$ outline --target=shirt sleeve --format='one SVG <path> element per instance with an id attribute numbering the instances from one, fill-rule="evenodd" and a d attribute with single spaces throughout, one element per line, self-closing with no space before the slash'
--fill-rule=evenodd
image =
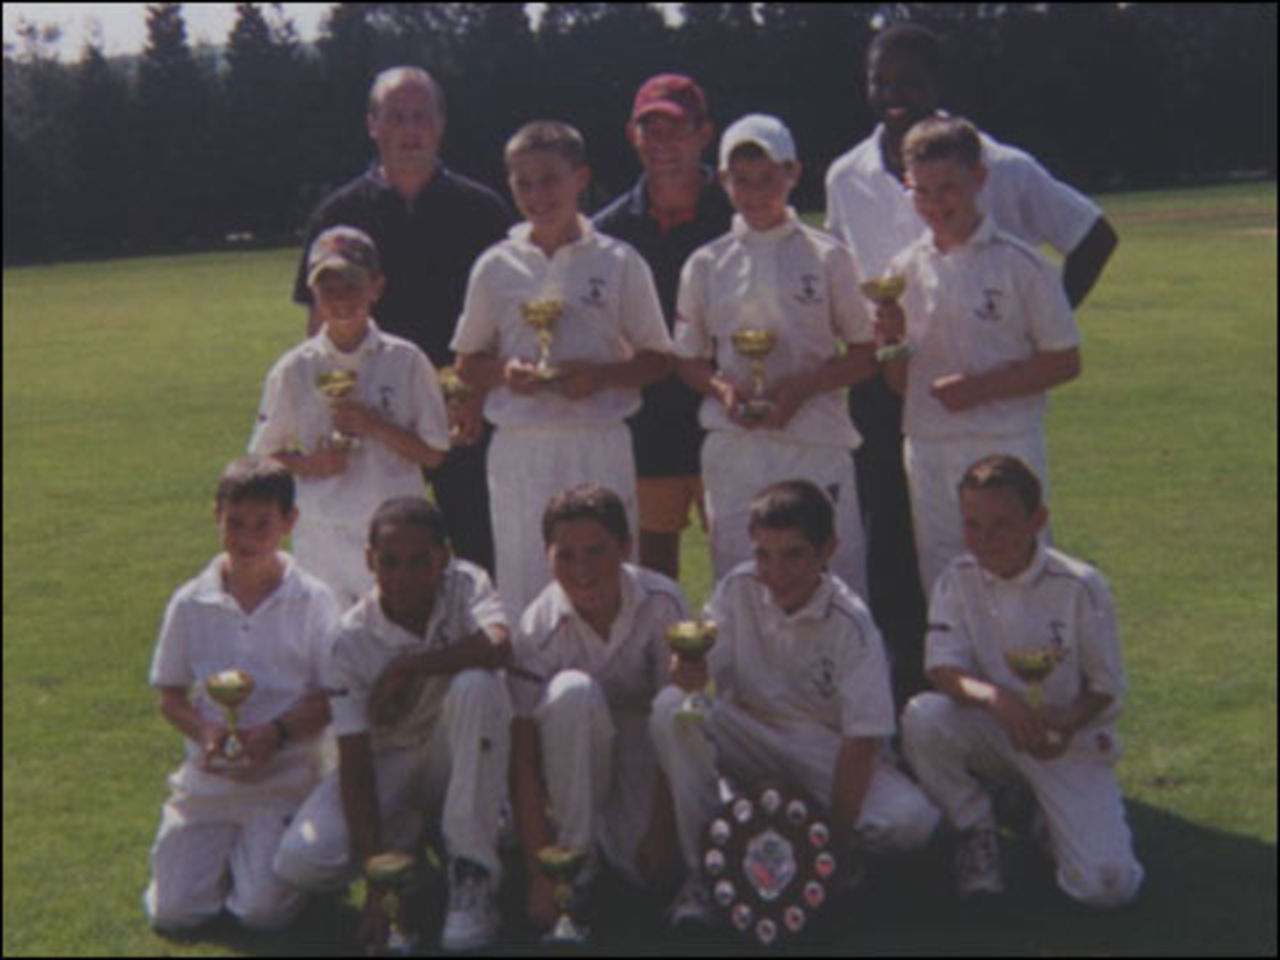
<path id="1" fill-rule="evenodd" d="M 979 669 L 968 627 L 965 621 L 962 600 L 954 568 L 947 568 L 939 578 L 934 589 L 929 608 L 925 652 L 925 671 L 938 667 L 949 667 L 976 673 Z"/>
<path id="2" fill-rule="evenodd" d="M 673 347 L 666 325 L 650 267 L 634 249 L 630 249 L 623 263 L 621 304 L 622 308 L 622 329 L 629 344 L 635 352 L 648 351 L 669 354 Z"/>
<path id="3" fill-rule="evenodd" d="M 1014 167 L 1017 195 L 1015 201 L 1021 223 L 1018 235 L 1026 241 L 1035 245 L 1047 243 L 1064 256 L 1074 250 L 1102 214 L 1101 209 L 1091 200 L 1072 187 L 1054 178 L 1036 159 L 1022 151 L 1015 151 L 1008 162 Z"/>
<path id="4" fill-rule="evenodd" d="M 254 429 L 248 445 L 248 453 L 266 456 L 295 447 L 298 442 L 298 428 L 296 411 L 286 388 L 286 367 L 282 360 L 272 368 L 266 379 Z"/>
<path id="5" fill-rule="evenodd" d="M 551 644 L 548 637 L 525 621 L 521 623 L 513 638 L 512 663 L 523 671 L 539 679 L 508 672 L 508 686 L 515 715 L 523 717 L 531 716 L 543 698 L 548 683 L 554 674 L 556 665 L 550 652 Z"/>
<path id="6" fill-rule="evenodd" d="M 1123 666 L 1117 631 L 1114 602 L 1109 586 L 1101 575 L 1093 571 L 1086 581 L 1086 589 L 1081 592 L 1080 603 L 1082 608 L 1078 613 L 1081 670 L 1088 690 L 1120 699 L 1128 689 L 1128 682 Z"/>
<path id="7" fill-rule="evenodd" d="M 436 450 L 448 450 L 450 446 L 448 417 L 443 395 L 434 366 L 420 349 L 415 347 L 413 351 L 411 384 L 412 400 L 411 410 L 417 412 L 413 430 L 425 444 Z"/>
<path id="8" fill-rule="evenodd" d="M 703 256 L 696 252 L 686 262 L 682 269 L 677 301 L 674 345 L 676 356 L 689 359 L 712 359 L 714 347 L 708 326 L 707 271 Z"/>
<path id="9" fill-rule="evenodd" d="M 719 693 L 729 693 L 733 688 L 733 653 L 737 627 L 730 602 L 725 587 L 729 580 L 722 580 L 715 588 L 711 597 L 705 605 L 703 616 L 717 625 L 717 640 L 707 655 L 708 669 Z"/>
<path id="10" fill-rule="evenodd" d="M 839 685 L 841 704 L 841 732 L 844 737 L 889 737 L 895 732 L 895 717 L 887 658 L 881 636 L 868 616 L 860 615 L 849 621 L 849 635 L 840 669 Z"/>
<path id="11" fill-rule="evenodd" d="M 829 287 L 829 301 L 832 305 L 833 333 L 847 344 L 858 344 L 871 342 L 874 338 L 872 319 L 869 302 L 861 290 L 861 277 L 852 252 L 842 244 L 836 244 L 829 255 L 827 271 Z"/>
<path id="12" fill-rule="evenodd" d="M 340 631 L 331 646 L 330 654 L 325 663 L 324 678 L 325 686 L 329 693 L 330 710 L 334 734 L 340 737 L 368 732 L 371 727 L 368 716 L 368 703 L 371 687 L 353 655 L 353 648 L 361 642 L 360 630 L 347 628 Z"/>
<path id="13" fill-rule="evenodd" d="M 462 314 L 459 318 L 450 347 L 455 353 L 466 354 L 488 353 L 498 350 L 501 309 L 501 303 L 491 278 L 491 257 L 483 254 L 473 267 L 469 279 Z"/>
<path id="14" fill-rule="evenodd" d="M 1038 351 L 1047 352 L 1066 350 L 1079 344 L 1079 331 L 1057 267 L 1038 255 L 1034 262 L 1026 264 L 1018 274 L 1020 300 L 1027 313 L 1031 340 Z"/>
<path id="15" fill-rule="evenodd" d="M 190 687 L 196 680 L 188 652 L 188 629 L 185 614 L 186 610 L 179 594 L 175 594 L 167 605 L 150 667 L 149 682 L 153 687 Z"/>

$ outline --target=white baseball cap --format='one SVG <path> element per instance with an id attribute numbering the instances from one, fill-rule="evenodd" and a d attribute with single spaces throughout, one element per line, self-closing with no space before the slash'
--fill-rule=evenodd
<path id="1" fill-rule="evenodd" d="M 789 130 L 781 120 L 774 116 L 762 114 L 748 114 L 734 122 L 722 135 L 719 152 L 719 166 L 722 170 L 728 168 L 730 156 L 736 148 L 744 144 L 755 144 L 775 163 L 795 162 L 797 158 L 795 143 Z"/>

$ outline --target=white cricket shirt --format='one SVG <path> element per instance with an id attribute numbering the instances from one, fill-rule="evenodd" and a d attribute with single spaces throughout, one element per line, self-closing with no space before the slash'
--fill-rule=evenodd
<path id="1" fill-rule="evenodd" d="M 387 618 L 381 607 L 376 588 L 345 613 L 324 670 L 335 734 L 340 737 L 370 732 L 375 749 L 425 744 L 438 719 L 453 675 L 428 676 L 411 710 L 392 728 L 372 727 L 368 715 L 368 701 L 376 682 L 388 666 L 400 658 L 449 647 L 487 627 L 508 625 L 502 604 L 485 570 L 467 561 L 454 557 L 445 569 L 424 634 L 416 635 Z"/>
<path id="2" fill-rule="evenodd" d="M 784 376 L 814 368 L 839 355 L 838 345 L 870 342 L 873 338 L 869 303 L 860 291 L 860 274 L 849 250 L 830 237 L 803 224 L 790 207 L 785 222 L 767 231 L 754 231 L 736 214 L 729 233 L 694 252 L 683 267 L 677 308 L 676 351 L 680 357 L 711 360 L 734 382 L 748 388 L 752 382 L 750 362 L 734 349 L 730 335 L 737 329 L 762 326 L 779 331 L 778 343 L 764 361 L 764 387 Z M 766 432 L 810 445 L 856 448 L 862 441 L 847 412 L 843 390 L 832 390 L 809 399 L 781 431 Z M 720 401 L 707 397 L 700 408 L 700 421 L 706 429 L 744 430 L 730 420 Z"/>
<path id="3" fill-rule="evenodd" d="M 923 236 L 893 259 L 890 270 L 906 277 L 907 285 L 901 301 L 907 320 L 907 337 L 916 348 L 909 362 L 903 418 L 904 434 L 915 439 L 951 439 L 976 436 L 1007 436 L 1041 428 L 1046 399 L 1045 392 L 989 402 L 961 412 L 951 412 L 929 392 L 936 378 L 957 373 L 977 375 L 1029 358 L 1035 352 L 1061 351 L 1079 344 L 1078 330 L 1056 269 L 1049 261 L 1012 236 L 997 229 L 991 218 L 986 216 L 969 240 L 943 255 L 930 236 Z"/>
<path id="4" fill-rule="evenodd" d="M 244 729 L 268 722 L 290 708 L 306 695 L 321 690 L 323 662 L 339 623 L 339 607 L 327 587 L 300 567 L 290 554 L 278 554 L 285 570 L 280 585 L 251 612 L 246 613 L 224 587 L 225 554 L 217 555 L 200 574 L 177 589 L 167 606 L 150 668 L 149 682 L 152 686 L 192 688 L 192 703 L 204 716 L 226 724 L 226 714 L 204 692 L 204 679 L 228 668 L 245 670 L 254 677 L 254 690 L 237 712 L 237 728 Z M 292 764 L 317 749 L 319 739 L 290 743 L 271 760 L 264 775 Z M 199 745 L 188 739 L 185 744 L 188 763 L 178 775 L 181 780 L 202 757 Z M 206 776 L 198 778 L 205 787 L 216 781 Z"/>
<path id="5" fill-rule="evenodd" d="M 727 698 L 761 720 L 782 730 L 801 723 L 818 723 L 845 738 L 887 737 L 894 733 L 895 723 L 888 664 L 882 640 L 864 603 L 840 580 L 825 573 L 810 602 L 790 615 L 775 604 L 767 587 L 756 578 L 754 561 L 740 564 L 718 584 L 705 612 L 719 625 L 718 639 L 708 656 L 718 696 Z"/>
<path id="6" fill-rule="evenodd" d="M 564 303 L 564 311 L 554 326 L 550 358 L 553 365 L 575 360 L 596 363 L 625 361 L 642 351 L 671 353 L 671 344 L 649 266 L 629 244 L 596 231 L 589 220 L 579 215 L 581 238 L 557 250 L 550 259 L 530 240 L 531 226 L 526 222 L 513 227 L 508 238 L 485 251 L 472 268 L 464 308 L 450 346 L 458 354 L 494 353 L 504 361 L 517 356 L 533 362 L 540 356 L 536 331 L 522 319 L 521 304 L 534 299 L 556 299 Z M 611 387 L 574 401 L 551 389 L 524 397 L 503 384 L 490 391 L 485 400 L 485 417 L 498 426 L 619 422 L 640 408 L 641 396 L 638 388 Z"/>
<path id="7" fill-rule="evenodd" d="M 449 429 L 443 397 L 432 364 L 420 350 L 407 340 L 383 332 L 369 319 L 369 331 L 355 352 L 339 352 L 324 330 L 288 351 L 268 373 L 255 429 L 248 446 L 251 453 L 266 455 L 297 448 L 310 453 L 333 430 L 329 399 L 319 390 L 317 379 L 337 368 L 356 371 L 355 398 L 386 420 L 417 435 L 427 445 L 440 451 L 449 449 Z M 346 470 L 333 478 L 296 477 L 300 523 L 322 522 L 351 527 L 363 533 L 376 508 L 389 497 L 426 495 L 420 466 L 396 453 L 382 443 L 366 436 L 348 454 Z"/>
<path id="8" fill-rule="evenodd" d="M 826 176 L 827 228 L 851 248 L 864 275 L 873 278 L 885 273 L 893 257 L 927 230 L 914 208 L 909 191 L 884 167 L 880 144 L 884 126 L 879 124 L 869 137 L 832 163 Z M 1065 256 L 1078 245 L 1102 213 L 1099 207 L 1081 193 L 1052 177 L 1033 157 L 1021 150 L 998 142 L 980 131 L 983 163 L 989 174 L 978 198 L 979 208 L 991 215 L 999 227 L 1033 247 L 1046 243 Z"/>
<path id="9" fill-rule="evenodd" d="M 1014 646 L 1045 645 L 1056 648 L 1063 658 L 1042 685 L 1046 706 L 1063 706 L 1075 700 L 1084 688 L 1115 698 L 1086 730 L 1095 741 L 1090 747 L 1114 754 L 1117 750 L 1113 725 L 1122 709 L 1122 698 L 1128 686 L 1117 636 L 1113 597 L 1106 581 L 1096 569 L 1059 551 L 1040 545 L 1028 569 L 1008 580 L 983 570 L 971 553 L 955 559 L 940 576 L 931 599 L 924 669 L 946 666 L 966 671 L 1024 695 L 1028 686 L 1014 675 L 1004 660 L 1004 651 Z M 1096 742 L 1099 732 L 1107 739 Z"/>
<path id="10" fill-rule="evenodd" d="M 530 716 L 543 698 L 547 683 L 559 672 L 573 668 L 587 673 L 600 684 L 611 709 L 647 713 L 654 697 L 668 681 L 669 649 L 664 638 L 667 625 L 689 618 L 687 602 L 679 585 L 661 574 L 625 563 L 621 572 L 622 607 L 604 640 L 577 614 L 559 583 L 552 581 L 524 611 L 514 644 L 514 663 L 543 679 L 541 684 L 509 673 L 509 684 L 516 715 Z"/>

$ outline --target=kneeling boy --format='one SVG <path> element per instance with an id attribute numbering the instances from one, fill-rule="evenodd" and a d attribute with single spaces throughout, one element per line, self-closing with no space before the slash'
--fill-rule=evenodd
<path id="1" fill-rule="evenodd" d="M 538 867 L 537 851 L 550 843 L 590 851 L 588 864 L 579 876 L 579 888 L 586 888 L 595 872 L 597 843 L 611 864 L 630 879 L 653 882 L 675 858 L 675 837 L 671 828 L 669 795 L 659 775 L 646 729 L 651 701 L 666 679 L 666 626 L 688 617 L 686 601 L 678 585 L 663 575 L 623 563 L 631 544 L 624 505 L 615 491 L 588 483 L 555 496 L 544 512 L 543 533 L 554 578 L 522 615 L 514 655 L 519 666 L 543 679 L 539 684 L 513 674 L 510 685 L 517 715 L 512 732 L 512 800 L 530 881 L 527 912 L 534 925 L 549 927 L 556 915 L 550 878 Z"/>
<path id="2" fill-rule="evenodd" d="M 969 554 L 954 560 L 940 577 L 931 602 L 925 664 L 927 677 L 938 690 L 911 699 L 903 716 L 903 744 L 919 780 L 961 835 L 956 860 L 957 889 L 962 896 L 1001 893 L 1003 887 L 991 800 L 973 773 L 978 770 L 993 779 L 1019 779 L 1034 791 L 1043 815 L 1060 888 L 1074 899 L 1096 906 L 1119 906 L 1134 898 L 1145 874 L 1134 856 L 1114 764 L 1121 753 L 1114 726 L 1127 685 L 1116 634 L 1113 600 L 1104 578 L 1090 566 L 1037 542 L 1047 518 L 1036 475 L 1022 460 L 1005 454 L 981 458 L 965 472 L 958 489 Z M 1028 706 L 1028 685 L 1013 673 L 1004 655 L 1015 647 L 1040 648 L 1057 664 L 1042 682 L 1043 707 Z"/>
<path id="3" fill-rule="evenodd" d="M 771 777 L 799 787 L 827 811 L 835 849 L 859 848 L 875 853 L 909 850 L 926 844 L 939 821 L 939 813 L 914 783 L 889 763 L 884 744 L 895 728 L 887 661 L 881 638 L 863 601 L 838 578 L 823 571 L 836 548 L 832 502 L 813 483 L 792 479 L 766 488 L 750 505 L 749 528 L 755 559 L 737 566 L 716 588 L 705 612 L 718 626 L 718 640 L 702 666 L 672 658 L 671 681 L 655 701 L 649 729 L 674 799 L 681 849 L 690 876 L 672 908 L 671 922 L 706 921 L 709 902 L 699 876 L 699 845 L 703 829 L 719 803 L 717 773 L 744 785 Z M 687 691 L 704 687 L 710 674 L 717 693 L 704 728 L 677 720 L 676 713 Z"/>
<path id="4" fill-rule="evenodd" d="M 248 928 L 274 929 L 287 925 L 304 905 L 303 895 L 275 877 L 271 861 L 287 821 L 315 785 L 323 764 L 317 736 L 330 718 L 320 680 L 324 653 L 338 624 L 339 609 L 328 589 L 278 548 L 296 520 L 293 477 L 280 463 L 249 455 L 228 465 L 217 486 L 215 516 L 224 551 L 197 577 L 179 589 L 168 604 L 151 667 L 150 683 L 159 690 L 161 714 L 185 737 L 186 760 L 168 780 L 171 791 L 151 853 L 152 879 L 142 900 L 153 927 L 170 932 L 195 928 L 227 910 Z M 229 731 L 224 717 L 205 692 L 204 681 L 214 674 L 235 668 L 251 674 L 256 686 L 238 710 L 237 729 L 248 762 L 233 768 L 222 762 Z"/>
<path id="5" fill-rule="evenodd" d="M 494 897 L 500 873 L 497 840 L 508 760 L 510 705 L 499 670 L 510 655 L 506 615 L 485 571 L 466 561 L 451 558 L 443 518 L 433 503 L 408 496 L 383 503 L 370 523 L 367 557 L 378 586 L 345 614 L 328 662 L 327 676 L 339 752 L 339 770 L 318 786 L 283 839 L 275 864 L 280 876 L 311 890 L 342 889 L 359 871 L 366 858 L 387 849 L 414 849 L 427 811 L 442 810 L 442 831 L 449 862 L 450 901 L 441 940 L 445 950 L 473 949 L 491 944 L 499 927 Z M 377 941 L 382 933 L 377 890 L 367 890 L 362 938 Z"/>

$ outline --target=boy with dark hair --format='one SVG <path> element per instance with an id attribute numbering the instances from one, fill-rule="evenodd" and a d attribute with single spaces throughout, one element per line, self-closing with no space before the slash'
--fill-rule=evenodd
<path id="1" fill-rule="evenodd" d="M 224 470 L 216 489 L 215 517 L 224 552 L 174 594 L 167 607 L 151 666 L 150 683 L 158 689 L 161 714 L 185 737 L 186 758 L 169 780 L 170 792 L 151 853 L 152 878 L 142 900 L 153 927 L 167 931 L 192 929 L 228 910 L 247 927 L 272 930 L 286 925 L 302 909 L 304 897 L 274 875 L 271 860 L 286 824 L 319 778 L 323 760 L 318 737 L 330 718 L 320 680 L 324 653 L 338 620 L 338 607 L 328 590 L 279 548 L 297 518 L 292 477 L 282 465 L 262 457 L 241 457 Z M 237 735 L 243 745 L 243 763 L 228 765 L 228 720 L 210 698 L 204 684 L 213 675 L 230 670 L 247 672 L 255 683 L 239 709 Z"/>
<path id="2" fill-rule="evenodd" d="M 825 494 L 808 480 L 778 483 L 761 492 L 751 503 L 749 527 L 755 556 L 718 583 L 705 614 L 718 625 L 718 640 L 702 664 L 671 658 L 670 683 L 654 702 L 649 730 L 672 793 L 687 880 L 672 909 L 672 922 L 707 920 L 710 902 L 699 870 L 702 831 L 719 803 L 718 773 L 745 787 L 765 778 L 779 779 L 803 791 L 828 814 L 835 850 L 884 853 L 922 847 L 933 833 L 940 815 L 919 789 L 890 763 L 885 746 L 895 727 L 887 663 L 880 636 L 863 602 L 837 577 L 823 571 L 836 547 L 832 506 Z M 678 721 L 675 715 L 687 691 L 701 689 L 714 680 L 715 697 L 704 728 Z"/>
<path id="3" fill-rule="evenodd" d="M 446 951 L 474 949 L 492 944 L 497 932 L 496 892 L 502 870 L 497 851 L 500 806 L 504 801 L 511 708 L 500 671 L 511 655 L 503 607 L 482 568 L 451 556 L 440 510 L 423 498 L 396 498 L 381 505 L 370 522 L 367 559 L 377 587 L 346 613 L 326 666 L 339 758 L 339 770 L 322 782 L 301 809 L 280 846 L 275 865 L 281 876 L 306 889 L 320 891 L 345 888 L 369 856 L 391 849 L 414 850 L 427 816 L 440 812 L 451 896 L 440 943 Z M 368 885 L 361 938 L 377 945 L 386 932 L 380 890 Z"/>
<path id="4" fill-rule="evenodd" d="M 451 346 L 457 352 L 459 377 L 484 395 L 485 416 L 497 426 L 487 462 L 497 559 L 497 586 L 514 619 L 551 578 L 543 546 L 538 541 L 535 521 L 556 492 L 587 480 L 606 484 L 619 493 L 630 517 L 635 515 L 635 466 L 625 418 L 639 409 L 640 388 L 668 372 L 670 343 L 648 266 L 630 245 L 597 232 L 578 211 L 578 202 L 590 179 L 581 134 L 565 123 L 538 120 L 519 129 L 505 148 L 512 194 L 526 221 L 511 230 L 510 237 L 481 256 L 473 269 L 466 300 Z"/>
<path id="5" fill-rule="evenodd" d="M 658 573 L 624 563 L 631 543 L 623 505 L 616 493 L 593 483 L 559 493 L 545 509 L 543 529 L 554 579 L 523 614 L 515 642 L 515 660 L 523 672 L 510 678 L 516 715 L 512 728 L 512 803 L 530 882 L 526 911 L 535 925 L 549 927 L 556 915 L 551 880 L 537 863 L 536 851 L 551 843 L 589 851 L 588 864 L 577 879 L 580 890 L 589 887 L 597 871 L 599 853 L 631 881 L 659 883 L 677 857 L 668 795 L 646 734 L 650 704 L 665 679 L 668 654 L 664 636 L 668 625 L 687 618 L 687 605 L 679 585 Z"/>
<path id="6" fill-rule="evenodd" d="M 1072 898 L 1093 906 L 1118 907 L 1135 897 L 1145 875 L 1135 856 L 1114 766 L 1121 753 L 1115 729 L 1127 683 L 1116 633 L 1114 605 L 1106 580 L 1092 567 L 1040 543 L 1037 535 L 1048 519 L 1034 472 L 1022 460 L 995 454 L 973 463 L 958 484 L 968 554 L 953 561 L 940 578 L 931 601 L 926 670 L 936 690 L 913 697 L 903 715 L 903 745 L 920 782 L 959 833 L 955 865 L 957 890 L 963 897 L 1004 891 L 992 802 L 983 784 L 1011 780 L 1029 786 L 1036 796 L 1059 887 Z"/>
<path id="7" fill-rule="evenodd" d="M 877 335 L 890 344 L 906 338 L 915 350 L 881 365 L 887 384 L 904 396 L 904 457 L 922 585 L 930 591 L 944 566 L 964 549 L 956 490 L 959 479 L 974 458 L 995 451 L 1024 457 L 1043 479 L 1047 460 L 1043 421 L 1047 391 L 1079 375 L 1078 330 L 1055 268 L 1046 259 L 1001 229 L 977 204 L 987 172 L 981 161 L 980 137 L 969 122 L 956 118 L 928 118 L 912 128 L 903 146 L 914 205 L 930 231 L 893 259 L 890 271 L 907 279 L 902 301 L 877 305 Z"/>
<path id="8" fill-rule="evenodd" d="M 421 468 L 438 466 L 449 447 L 449 428 L 442 395 L 430 360 L 412 343 L 381 331 L 370 314 L 385 284 L 376 247 L 368 235 L 353 227 L 337 225 L 319 234 L 308 253 L 308 279 L 323 326 L 314 336 L 286 352 L 267 375 L 250 451 L 275 457 L 298 478 L 301 519 L 294 533 L 294 549 L 300 563 L 328 584 L 344 607 L 352 605 L 373 583 L 362 551 L 369 518 L 385 498 L 426 493 Z"/>

